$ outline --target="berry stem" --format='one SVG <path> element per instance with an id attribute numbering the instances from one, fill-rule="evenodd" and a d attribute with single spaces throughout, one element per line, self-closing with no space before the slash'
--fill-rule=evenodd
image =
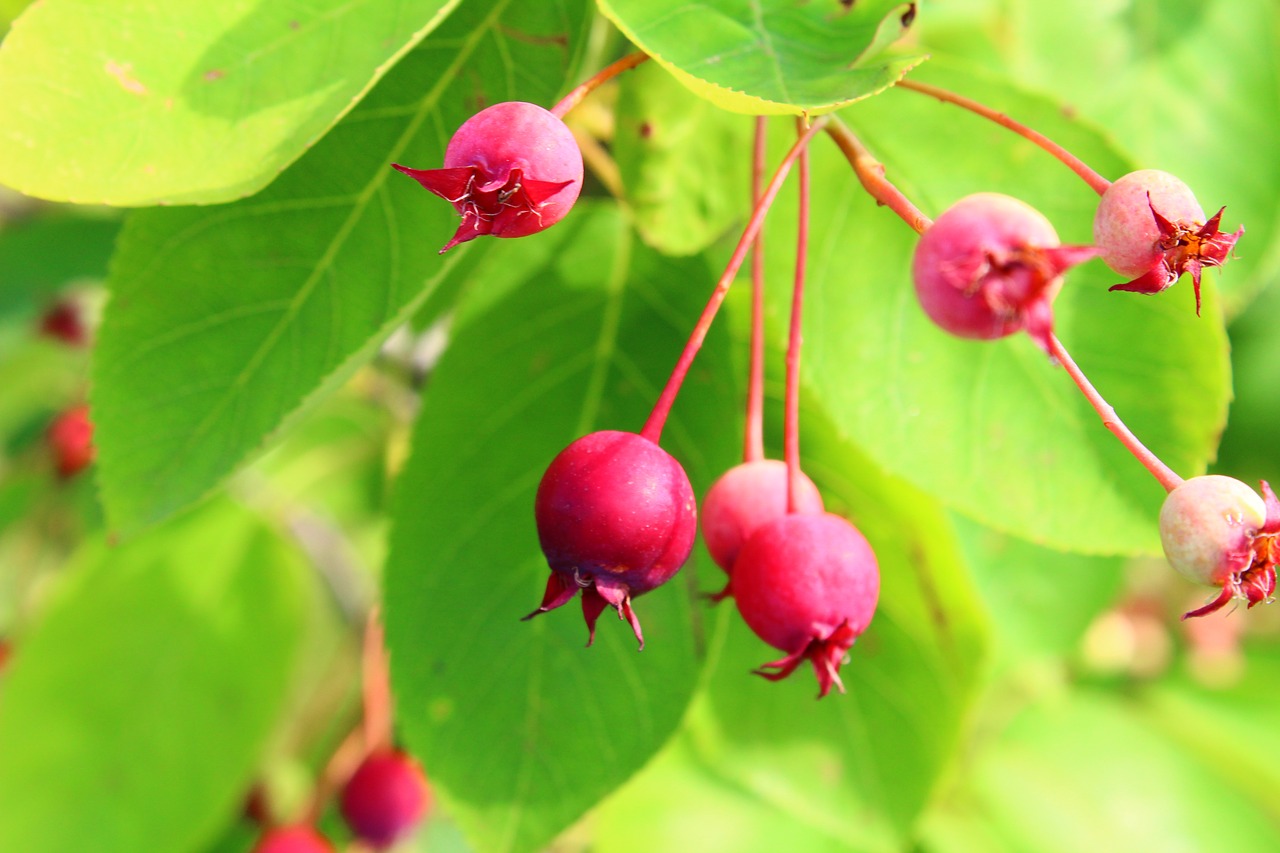
<path id="1" fill-rule="evenodd" d="M 1182 483 L 1183 479 L 1166 465 L 1137 438 L 1090 382 L 1068 353 L 1057 336 L 1051 333 L 1048 337 L 1050 354 L 1060 362 L 1100 417 L 1103 423 L 1156 479 L 1168 493 Z"/>
<path id="2" fill-rule="evenodd" d="M 988 119 L 1014 132 L 1035 144 L 1057 159 L 1078 175 L 1099 195 L 1103 194 L 1111 183 L 1074 155 L 1042 134 L 993 109 L 967 97 L 929 84 L 908 80 L 900 80 L 896 85 L 901 88 L 927 95 L 969 111 Z"/>
<path id="3" fill-rule="evenodd" d="M 764 459 L 763 430 L 764 294 L 763 233 L 758 233 L 751 244 L 751 272 L 752 288 L 748 386 L 747 391 L 743 462 L 752 462 Z M 751 201 L 753 209 L 757 206 L 761 197 L 766 157 L 766 117 L 758 116 L 755 120 L 751 188 Z"/>
<path id="4" fill-rule="evenodd" d="M 601 85 L 616 76 L 637 66 L 647 60 L 649 56 L 642 52 L 634 52 L 612 63 L 566 94 L 550 111 L 555 117 L 562 118 L 589 94 Z"/>
<path id="5" fill-rule="evenodd" d="M 810 208 L 810 176 L 808 150 L 800 151 L 797 166 L 799 197 L 797 224 L 797 246 L 786 365 L 784 432 L 784 457 L 787 468 L 787 512 L 797 512 L 797 494 L 801 475 L 799 457 L 799 375 L 801 340 L 801 313 L 805 280 Z M 797 121 L 797 132 L 802 138 L 806 128 L 805 119 L 801 116 Z"/>
<path id="6" fill-rule="evenodd" d="M 781 162 L 754 208 L 750 219 L 736 246 L 732 256 L 696 324 L 670 376 L 640 433 L 644 437 L 657 443 L 679 390 L 716 314 L 745 258 L 749 247 L 760 231 L 766 214 L 797 156 L 807 145 L 815 133 L 825 125 L 826 118 L 817 119 L 791 148 Z"/>
<path id="7" fill-rule="evenodd" d="M 362 687 L 364 711 L 364 728 L 366 749 L 370 752 L 391 748 L 393 741 L 393 732 L 388 663 L 384 643 L 384 633 L 380 617 L 380 607 L 375 603 L 368 616 L 363 637 L 362 654 Z"/>
<path id="8" fill-rule="evenodd" d="M 884 166 L 870 154 L 859 138 L 841 121 L 834 119 L 827 125 L 827 131 L 849 161 L 860 183 L 878 204 L 888 207 L 918 233 L 922 233 L 933 224 L 896 186 L 886 179 Z"/>

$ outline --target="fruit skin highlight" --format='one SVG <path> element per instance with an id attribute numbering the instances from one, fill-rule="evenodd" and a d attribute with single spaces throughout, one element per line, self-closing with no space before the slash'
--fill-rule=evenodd
<path id="1" fill-rule="evenodd" d="M 496 104 L 478 112 L 460 126 L 448 143 L 442 169 L 419 170 L 393 163 L 393 167 L 418 181 L 425 188 L 451 203 L 463 218 L 457 230 L 440 253 L 482 235 L 511 238 L 537 233 L 560 221 L 572 207 L 580 193 L 583 177 L 583 161 L 576 141 L 567 126 L 554 114 L 535 104 L 516 101 Z"/>
<path id="2" fill-rule="evenodd" d="M 745 543 L 734 565 L 734 597 L 744 621 L 760 639 L 787 653 L 786 657 L 763 665 L 756 673 L 773 681 L 787 677 L 806 658 L 812 663 L 820 687 L 819 698 L 826 695 L 833 683 L 844 693 L 838 672 L 846 653 L 871 622 L 878 601 L 880 578 L 877 560 L 868 541 L 849 521 L 833 513 L 788 514 L 759 528 Z"/>
<path id="3" fill-rule="evenodd" d="M 354 833 L 377 849 L 387 848 L 404 838 L 420 824 L 431 804 L 431 795 L 423 769 L 412 757 L 398 750 L 373 752 L 361 763 L 343 788 L 340 807 L 345 820 Z"/>
<path id="4" fill-rule="evenodd" d="M 541 604 L 525 620 L 566 604 L 581 589 L 584 618 L 589 629 L 588 647 L 593 642 L 596 620 L 607 604 L 630 623 L 642 650 L 645 642 L 630 600 L 661 585 L 675 575 L 691 554 L 697 531 L 697 510 L 693 489 L 682 466 L 656 443 L 634 432 L 598 431 L 575 440 L 555 457 L 539 484 L 535 502 L 535 517 L 541 548 L 552 571 Z"/>
<path id="5" fill-rule="evenodd" d="M 1223 592 L 1205 606 L 1184 614 L 1183 619 L 1204 615 L 1218 610 L 1234 599 L 1246 601 L 1248 607 L 1270 599 L 1276 588 L 1276 564 L 1280 559 L 1280 502 L 1267 482 L 1261 482 L 1262 498 L 1241 481 L 1220 474 L 1189 478 L 1168 494 L 1161 510 L 1159 523 L 1162 545 L 1170 565 L 1182 575 L 1197 583 L 1221 587 Z"/>

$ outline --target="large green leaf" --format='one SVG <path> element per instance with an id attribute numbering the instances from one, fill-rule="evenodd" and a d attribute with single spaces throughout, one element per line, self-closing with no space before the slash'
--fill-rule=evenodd
<path id="1" fill-rule="evenodd" d="M 810 240 L 809 309 L 806 313 L 807 381 L 841 429 L 881 465 L 990 527 L 1051 547 L 1094 553 L 1159 552 L 1155 521 L 1164 492 L 1103 426 L 1062 369 L 1052 365 L 1024 334 L 993 342 L 955 339 L 933 326 L 918 306 L 908 271 L 916 234 L 857 188 L 848 163 L 828 144 L 814 146 L 815 215 Z M 1204 470 L 1223 424 L 1229 391 L 1225 338 L 1217 302 L 1207 302 L 1204 317 L 1196 318 L 1189 287 L 1177 287 L 1155 297 L 1105 291 L 1115 277 L 1096 260 L 1072 270 L 1055 307 L 1058 334 L 1094 383 L 1141 439 L 1184 476 Z M 889 176 L 931 216 L 971 191 L 1000 191 L 1022 198 L 1046 213 L 1066 243 L 1089 243 L 1096 194 L 1048 155 L 1000 127 L 910 92 L 891 92 L 842 112 L 889 169 Z M 1106 171 L 1120 171 L 1123 164 L 1096 132 L 1065 119 L 1058 105 L 937 62 L 921 69 L 927 79 L 993 103 L 1047 131 Z M 768 259 L 772 280 L 787 280 L 792 262 L 789 248 L 776 241 Z M 779 217 L 793 216 L 794 200 L 784 192 Z M 779 314 L 785 293 L 775 295 Z"/>
<path id="2" fill-rule="evenodd" d="M 399 721 L 411 746 L 422 758 L 443 801 L 480 851 L 537 849 L 628 777 L 659 749 L 675 729 L 695 688 L 704 647 L 703 606 L 695 600 L 693 564 L 669 584 L 635 601 L 647 642 L 640 654 L 630 630 L 605 614 L 591 649 L 577 602 L 523 624 L 519 619 L 538 605 L 549 571 L 539 551 L 532 511 L 536 486 L 550 458 L 577 436 L 596 429 L 639 430 L 714 279 L 701 260 L 670 261 L 643 247 L 614 210 L 584 209 L 540 241 L 511 241 L 494 248 L 482 272 L 487 290 L 470 301 L 432 381 L 415 433 L 413 454 L 398 483 L 385 594 L 386 619 Z M 698 492 L 732 463 L 740 446 L 734 402 L 727 398 L 725 339 L 714 326 L 664 433 L 664 445 L 685 465 Z"/>
<path id="3" fill-rule="evenodd" d="M 82 551 L 67 582 L 21 643 L 0 688 L 0 849 L 33 853 L 79 850 L 123 853 L 198 850 L 235 814 L 290 690 L 292 669 L 309 601 L 299 554 L 253 517 L 229 505 L 219 505 L 120 549 L 92 543 Z"/>
<path id="4" fill-rule="evenodd" d="M 714 4 L 692 4 L 676 0 L 598 0 L 601 10 L 628 38 L 693 90 L 723 109 L 754 114 L 817 113 L 875 94 L 896 81 L 923 58 L 881 55 L 879 48 L 901 35 L 913 17 L 916 4 L 893 0 L 799 3 L 790 0 L 723 0 Z"/>
<path id="5" fill-rule="evenodd" d="M 406 52 L 447 16 L 459 0 L 419 0 L 390 4 L 364 0 L 331 0 L 303 5 L 256 0 L 109 0 L 87 4 L 78 0 L 45 0 L 24 13 L 0 47 L 0 182 L 29 194 L 57 200 L 125 205 L 222 202 L 257 192 L 320 138 Z"/>
<path id="6" fill-rule="evenodd" d="M 452 266 L 465 265 L 477 244 L 436 255 L 458 221 L 451 207 L 390 168 L 393 159 L 420 167 L 441 163 L 448 136 L 480 102 L 508 99 L 550 100 L 562 78 L 559 73 L 521 74 L 528 67 L 565 71 L 583 19 L 582 2 L 523 4 L 473 3 L 460 10 L 423 46 L 406 57 L 361 106 L 267 191 L 249 200 L 223 207 L 148 211 L 133 214 L 122 233 L 110 280 L 110 295 L 94 367 L 93 403 L 100 453 L 102 494 L 111 526 L 127 534 L 205 494 L 305 404 L 340 382 L 397 325 L 433 294 L 442 299 L 460 279 L 447 277 Z"/>

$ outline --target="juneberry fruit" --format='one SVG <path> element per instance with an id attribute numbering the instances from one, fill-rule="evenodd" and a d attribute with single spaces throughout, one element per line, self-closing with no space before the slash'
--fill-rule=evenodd
<path id="1" fill-rule="evenodd" d="M 682 567 L 691 552 L 697 533 L 696 502 L 691 484 L 682 466 L 656 443 L 634 432 L 598 431 L 575 440 L 555 457 L 539 484 L 535 504 L 535 517 L 540 544 L 551 571 L 541 604 L 525 620 L 565 604 L 581 589 L 584 618 L 589 629 L 588 646 L 594 639 L 596 621 L 606 606 L 612 606 L 630 624 L 642 650 L 645 641 L 630 600 L 665 583 Z"/>
<path id="2" fill-rule="evenodd" d="M 1161 509 L 1159 525 L 1163 549 L 1171 566 L 1193 582 L 1221 587 L 1221 593 L 1207 605 L 1184 614 L 1183 618 L 1199 616 L 1218 610 L 1234 599 L 1246 601 L 1248 607 L 1270 599 L 1276 587 L 1276 564 L 1280 559 L 1280 503 L 1266 481 L 1261 482 L 1262 498 L 1240 480 L 1220 475 L 1206 475 L 1185 480 L 1170 492 Z"/>
<path id="3" fill-rule="evenodd" d="M 1096 254 L 1092 247 L 1062 245 L 1051 223 L 1038 211 L 1018 199 L 995 193 L 980 193 L 964 197 L 942 213 L 922 235 L 915 250 L 912 270 L 917 295 L 924 311 L 939 327 L 962 338 L 996 339 L 1025 329 L 1042 349 L 1048 350 L 1052 324 L 1052 302 L 1062 285 L 1064 271 Z"/>
<path id="4" fill-rule="evenodd" d="M 731 579 L 724 589 L 712 598 L 719 600 L 731 594 L 733 565 L 743 544 L 757 528 L 786 514 L 788 509 L 788 468 L 784 461 L 772 459 L 761 459 L 737 465 L 727 471 L 713 484 L 704 497 L 699 518 L 705 544 L 713 560 Z M 801 472 L 796 495 L 796 513 L 819 513 L 823 511 L 823 502 L 817 487 Z"/>
<path id="5" fill-rule="evenodd" d="M 305 824 L 299 824 L 290 826 L 274 827 L 264 832 L 252 849 L 252 853 L 333 853 L 334 848 L 330 842 L 312 826 Z"/>
<path id="6" fill-rule="evenodd" d="M 55 302 L 45 311 L 40 321 L 40 334 L 58 340 L 72 347 L 79 347 L 88 343 L 88 332 L 82 308 L 75 300 L 64 298 Z"/>
<path id="7" fill-rule="evenodd" d="M 425 775 L 416 761 L 405 753 L 395 750 L 373 752 L 361 763 L 343 788 L 340 804 L 342 815 L 353 833 L 377 849 L 387 848 L 406 836 L 418 826 L 430 806 L 431 798 Z"/>
<path id="8" fill-rule="evenodd" d="M 756 673 L 774 681 L 786 677 L 806 658 L 812 662 L 820 687 L 819 697 L 826 695 L 834 683 L 841 692 L 845 691 L 837 673 L 849 648 L 869 625 L 878 601 L 880 578 L 876 556 L 864 536 L 847 520 L 833 513 L 787 514 L 759 528 L 744 544 L 734 564 L 733 590 L 738 609 L 747 625 L 764 641 L 787 654 L 784 658 L 763 665 Z"/>
<path id="9" fill-rule="evenodd" d="M 1095 215 L 1093 229 L 1100 256 L 1113 271 L 1134 278 L 1109 289 L 1145 293 L 1157 293 L 1173 285 L 1184 272 L 1192 276 L 1198 315 L 1200 309 L 1202 268 L 1222 265 L 1244 231 L 1243 225 L 1232 235 L 1218 231 L 1224 207 L 1206 221 L 1203 210 L 1188 186 L 1175 176 L 1159 170 L 1139 170 L 1121 177 L 1104 192 Z"/>
<path id="10" fill-rule="evenodd" d="M 56 417 L 46 431 L 46 441 L 52 455 L 58 475 L 63 479 L 71 478 L 93 462 L 95 451 L 92 441 L 93 426 L 89 418 L 89 406 L 82 404 L 65 411 Z"/>
<path id="11" fill-rule="evenodd" d="M 580 150 L 571 132 L 559 118 L 540 106 L 524 102 L 504 102 L 489 107 L 472 116 L 457 130 L 446 147 L 443 169 L 416 170 L 396 163 L 393 167 L 418 181 L 423 187 L 451 203 L 462 217 L 460 226 L 441 252 L 482 235 L 511 238 L 529 235 L 546 229 L 564 217 L 578 198 L 583 178 L 583 164 Z"/>

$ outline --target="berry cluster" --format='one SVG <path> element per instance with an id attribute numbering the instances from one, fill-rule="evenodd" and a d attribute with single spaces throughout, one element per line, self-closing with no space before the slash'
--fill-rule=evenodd
<path id="1" fill-rule="evenodd" d="M 1100 196 L 1092 245 L 1063 245 L 1048 218 L 1021 200 L 993 192 L 967 196 L 930 221 L 884 175 L 884 170 L 852 132 L 835 117 L 799 123 L 797 141 L 762 188 L 764 120 L 758 119 L 752 216 L 647 421 L 639 432 L 605 430 L 577 438 L 552 460 L 538 487 L 534 511 L 539 540 L 551 571 L 541 603 L 526 619 L 561 607 L 580 593 L 590 646 L 599 615 L 609 606 L 630 625 L 642 649 L 645 642 L 632 600 L 665 584 L 682 568 L 693 548 L 700 521 L 693 488 L 681 465 L 659 443 L 666 416 L 712 319 L 749 251 L 754 251 L 752 345 L 744 458 L 713 485 L 702 502 L 700 529 L 711 556 L 730 578 L 713 600 L 732 597 L 746 625 L 785 656 L 756 670 L 772 680 L 787 676 L 805 659 L 812 663 L 824 696 L 833 684 L 844 690 L 837 673 L 852 643 L 870 624 L 879 596 L 879 570 L 871 545 L 848 519 L 825 511 L 821 493 L 800 468 L 798 418 L 799 348 L 808 216 L 807 146 L 823 129 L 846 155 L 861 186 L 920 234 L 910 270 L 921 309 L 938 327 L 957 337 L 989 341 L 1022 332 L 1067 372 L 1113 432 L 1170 494 L 1159 524 L 1169 561 L 1180 573 L 1223 590 L 1213 602 L 1186 615 L 1202 615 L 1238 598 L 1251 606 L 1273 596 L 1280 529 L 1280 505 L 1265 482 L 1262 499 L 1240 482 L 1220 477 L 1180 478 L 1129 431 L 1083 375 L 1054 332 L 1053 303 L 1070 268 L 1097 256 L 1126 281 L 1110 289 L 1159 293 L 1190 272 L 1200 311 L 1201 270 L 1224 263 L 1243 232 L 1221 233 L 1222 209 L 1208 219 L 1186 185 L 1168 173 L 1144 169 L 1110 182 L 1045 137 L 967 98 L 926 85 L 903 81 L 898 85 L 977 112 L 1030 139 L 1069 166 Z M 565 217 L 582 187 L 582 158 L 561 117 L 593 87 L 646 58 L 637 54 L 607 68 L 548 111 L 527 103 L 496 104 L 464 123 L 449 143 L 443 169 L 399 169 L 454 205 L 462 221 L 446 249 L 483 234 L 512 238 L 537 233 Z M 800 209 L 787 370 L 783 460 L 764 459 L 760 437 L 762 324 L 759 241 L 765 215 L 794 164 L 799 172 Z"/>

